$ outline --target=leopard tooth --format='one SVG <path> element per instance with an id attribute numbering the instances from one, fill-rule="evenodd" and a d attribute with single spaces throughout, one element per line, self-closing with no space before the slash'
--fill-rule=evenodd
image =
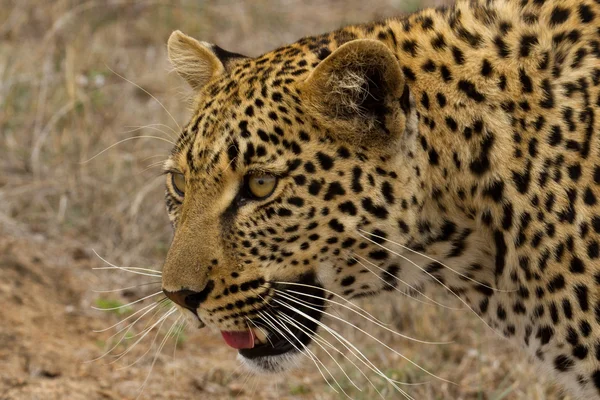
<path id="1" fill-rule="evenodd" d="M 266 343 L 268 334 L 261 328 L 255 328 L 257 327 L 251 329 L 254 337 L 254 343 L 255 345 L 262 344 Z"/>

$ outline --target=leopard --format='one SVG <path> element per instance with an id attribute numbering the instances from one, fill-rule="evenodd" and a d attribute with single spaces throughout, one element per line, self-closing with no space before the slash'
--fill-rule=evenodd
<path id="1" fill-rule="evenodd" d="M 370 23 L 351 25 L 328 33 L 307 37 L 252 58 L 174 31 L 168 40 L 168 57 L 175 71 L 192 87 L 192 116 L 181 130 L 163 169 L 166 175 L 166 206 L 174 233 L 162 270 L 162 291 L 195 327 L 216 329 L 243 364 L 257 372 L 276 374 L 290 370 L 314 343 L 319 331 L 329 331 L 325 318 L 334 303 L 352 307 L 353 300 L 397 291 L 417 295 L 425 290 L 453 293 L 493 331 L 505 338 L 576 399 L 600 398 L 600 79 L 600 2 L 596 0 L 459 0 L 453 4 Z"/>

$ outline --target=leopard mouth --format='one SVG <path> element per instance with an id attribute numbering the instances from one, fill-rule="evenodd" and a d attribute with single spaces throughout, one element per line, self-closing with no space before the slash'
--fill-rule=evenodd
<path id="1" fill-rule="evenodd" d="M 316 332 L 324 312 L 325 304 L 325 291 L 315 282 L 314 275 L 305 276 L 297 283 L 275 284 L 276 293 L 259 317 L 254 318 L 250 324 L 257 328 L 252 329 L 254 341 L 251 346 L 238 349 L 239 355 L 261 369 L 272 371 L 277 363 L 273 358 L 302 352 L 307 348 Z"/>
<path id="2" fill-rule="evenodd" d="M 267 341 L 257 344 L 253 348 L 242 349 L 238 350 L 239 354 L 247 359 L 253 359 L 261 357 L 270 357 L 292 352 L 296 352 L 304 346 L 307 346 L 313 339 L 307 334 L 299 329 L 287 331 L 285 338 L 276 333 L 271 333 L 266 337 Z"/>

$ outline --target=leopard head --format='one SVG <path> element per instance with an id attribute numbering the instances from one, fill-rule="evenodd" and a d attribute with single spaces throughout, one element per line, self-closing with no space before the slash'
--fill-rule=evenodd
<path id="1" fill-rule="evenodd" d="M 166 204 L 175 232 L 163 269 L 163 290 L 191 319 L 219 330 L 229 345 L 239 350 L 241 360 L 258 371 L 275 372 L 287 369 L 306 347 L 319 327 L 326 329 L 322 321 L 328 302 L 359 296 L 374 295 L 393 286 L 386 274 L 398 270 L 391 254 L 379 245 L 382 237 L 407 242 L 418 203 L 410 162 L 412 138 L 416 137 L 416 114 L 406 81 L 393 53 L 380 41 L 361 39 L 344 41 L 332 36 L 305 39 L 256 58 L 244 57 L 174 31 L 168 42 L 169 57 L 177 72 L 194 88 L 194 115 L 182 132 L 165 166 L 167 174 Z M 375 236 L 365 236 L 362 231 L 369 231 Z"/>

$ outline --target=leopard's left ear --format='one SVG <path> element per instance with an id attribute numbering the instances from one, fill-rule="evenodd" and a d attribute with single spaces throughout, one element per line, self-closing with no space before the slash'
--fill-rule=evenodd
<path id="1" fill-rule="evenodd" d="M 229 71 L 233 64 L 237 61 L 246 57 L 236 53 L 229 52 L 213 44 L 199 41 L 179 31 L 174 31 L 169 38 L 168 43 L 168 55 L 170 60 L 178 74 L 187 81 L 194 90 L 199 90 L 211 79 Z"/>
<path id="2" fill-rule="evenodd" d="M 391 50 L 379 40 L 360 39 L 348 42 L 338 48 L 317 66 L 300 88 L 303 98 L 318 116 L 321 121 L 336 134 L 341 134 L 363 140 L 370 138 L 388 140 L 401 134 L 405 129 L 406 117 L 402 109 L 402 99 L 405 92 L 405 79 L 398 62 Z"/>

